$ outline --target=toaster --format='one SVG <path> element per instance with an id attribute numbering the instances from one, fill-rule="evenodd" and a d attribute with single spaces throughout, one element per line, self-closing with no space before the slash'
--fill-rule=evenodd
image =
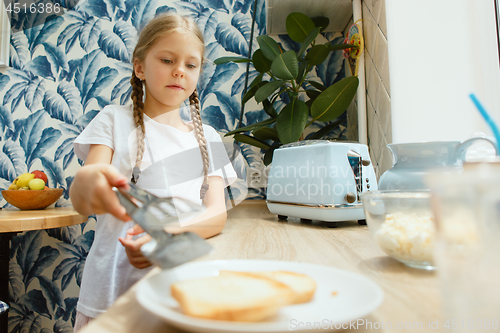
<path id="1" fill-rule="evenodd" d="M 374 191 L 378 189 L 375 173 L 370 158 L 367 145 L 354 142 L 338 142 L 326 140 L 305 140 L 284 145 L 274 151 L 271 167 L 269 171 L 266 200 L 269 211 L 282 220 L 291 217 L 298 217 L 304 222 L 315 220 L 325 221 L 329 227 L 337 227 L 337 222 L 358 220 L 358 224 L 366 224 L 360 196 L 364 191 Z"/>

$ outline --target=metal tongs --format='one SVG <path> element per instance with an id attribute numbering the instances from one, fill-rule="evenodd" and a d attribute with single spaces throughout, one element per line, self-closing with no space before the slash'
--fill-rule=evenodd
<path id="1" fill-rule="evenodd" d="M 188 220 L 196 216 L 205 211 L 206 207 L 197 205 L 179 198 L 160 198 L 142 189 L 133 183 L 129 183 L 130 190 L 125 190 L 122 188 L 113 188 L 117 194 L 120 202 L 125 208 L 130 217 L 152 237 L 152 240 L 142 246 L 141 251 L 150 261 L 163 269 L 167 269 L 172 268 L 197 258 L 208 253 L 212 248 L 204 239 L 192 232 L 187 232 L 176 234 L 167 233 L 164 229 L 166 225 L 177 222 L 181 220 Z M 188 213 L 178 213 L 174 202 L 175 200 L 187 207 Z"/>

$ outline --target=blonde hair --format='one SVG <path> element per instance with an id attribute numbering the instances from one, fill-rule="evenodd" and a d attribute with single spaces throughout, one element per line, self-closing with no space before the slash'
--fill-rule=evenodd
<path id="1" fill-rule="evenodd" d="M 141 62 L 144 61 L 149 50 L 157 43 L 159 39 L 171 32 L 176 31 L 189 32 L 199 39 L 202 50 L 202 62 L 205 49 L 205 45 L 201 31 L 194 21 L 183 16 L 172 14 L 164 14 L 156 17 L 149 22 L 141 31 L 139 35 L 137 44 L 134 50 L 132 58 L 132 63 L 136 60 Z M 135 74 L 133 70 L 131 81 L 132 89 L 131 98 L 133 102 L 133 117 L 136 125 L 139 129 L 137 133 L 138 144 L 137 151 L 136 163 L 134 167 L 131 181 L 135 183 L 137 181 L 140 171 L 140 166 L 145 150 L 145 128 L 144 124 L 143 83 Z M 200 104 L 196 88 L 189 98 L 191 115 L 193 122 L 196 136 L 201 152 L 203 163 L 204 178 L 202 187 L 200 191 L 200 198 L 204 199 L 208 186 L 208 178 L 209 160 L 206 137 L 205 138 L 200 115 Z"/>

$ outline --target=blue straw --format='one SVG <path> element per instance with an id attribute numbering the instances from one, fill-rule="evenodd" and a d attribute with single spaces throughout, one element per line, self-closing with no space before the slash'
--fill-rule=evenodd
<path id="1" fill-rule="evenodd" d="M 482 105 L 475 95 L 473 93 L 469 95 L 478 110 L 485 120 L 486 122 L 490 127 L 495 137 L 496 141 L 497 155 L 500 155 L 499 147 L 500 139 L 500 132 L 497 126 L 486 110 Z"/>

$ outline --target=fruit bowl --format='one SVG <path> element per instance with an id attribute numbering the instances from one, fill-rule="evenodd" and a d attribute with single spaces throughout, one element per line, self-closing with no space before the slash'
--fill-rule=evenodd
<path id="1" fill-rule="evenodd" d="M 62 188 L 55 188 L 57 189 L 39 190 L 2 190 L 2 195 L 5 200 L 12 205 L 22 210 L 32 210 L 43 209 L 51 205 L 57 201 L 63 193 L 64 189 Z"/>

